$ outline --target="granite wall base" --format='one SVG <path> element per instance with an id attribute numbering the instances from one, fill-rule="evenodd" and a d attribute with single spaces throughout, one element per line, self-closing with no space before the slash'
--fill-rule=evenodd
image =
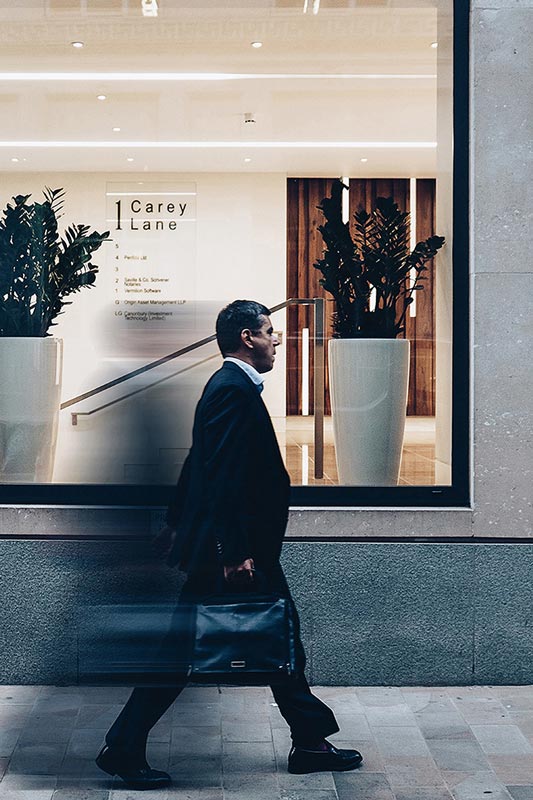
<path id="1" fill-rule="evenodd" d="M 303 636 L 308 656 L 308 677 L 312 683 L 327 685 L 447 685 L 533 683 L 533 544 L 350 543 L 286 542 L 282 560 L 300 612 Z M 93 604 L 174 600 L 183 576 L 156 563 L 146 542 L 84 542 L 4 540 L 0 542 L 0 607 L 3 613 L 0 628 L 0 683 L 74 684 L 78 681 L 79 621 L 83 609 Z"/>

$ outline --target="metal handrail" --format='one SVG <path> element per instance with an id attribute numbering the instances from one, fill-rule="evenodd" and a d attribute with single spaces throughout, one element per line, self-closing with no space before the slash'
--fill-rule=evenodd
<path id="1" fill-rule="evenodd" d="M 324 298 L 290 298 L 270 308 L 272 314 L 291 305 L 314 305 L 314 310 L 314 406 L 315 478 L 323 478 L 324 439 Z M 165 356 L 69 400 L 61 403 L 60 408 L 62 410 L 122 383 L 214 341 L 217 335 L 213 334 Z M 217 356 L 213 355 L 161 379 L 86 412 L 71 412 L 72 424 L 77 426 L 78 416 L 89 416 L 187 371 Z"/>
<path id="2" fill-rule="evenodd" d="M 64 409 L 115 386 L 130 379 L 157 367 L 169 361 L 181 356 L 215 340 L 217 336 L 214 334 L 209 337 L 207 337 L 159 359 L 102 385 L 81 395 L 64 402 L 60 406 L 60 410 Z M 122 399 L 118 397 L 117 402 Z"/>
<path id="3" fill-rule="evenodd" d="M 71 412 L 72 425 L 76 427 L 79 416 L 90 416 L 115 404 L 136 395 L 186 372 L 211 360 L 218 357 L 218 354 L 214 354 L 184 368 L 153 382 L 146 386 L 141 387 L 127 394 L 108 402 L 89 411 L 85 412 Z"/>

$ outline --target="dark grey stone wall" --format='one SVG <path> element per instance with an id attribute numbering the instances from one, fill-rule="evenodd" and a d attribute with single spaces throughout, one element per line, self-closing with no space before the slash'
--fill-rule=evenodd
<path id="1" fill-rule="evenodd" d="M 506 545 L 494 544 L 358 543 L 286 542 L 282 560 L 301 615 L 303 636 L 308 654 L 308 677 L 312 683 L 331 685 L 398 685 L 533 683 L 533 637 L 531 609 L 533 605 L 533 544 Z M 0 541 L 0 683 L 77 683 L 80 609 L 92 604 L 174 599 L 182 576 L 154 561 L 147 542 L 84 542 L 5 540 Z"/>

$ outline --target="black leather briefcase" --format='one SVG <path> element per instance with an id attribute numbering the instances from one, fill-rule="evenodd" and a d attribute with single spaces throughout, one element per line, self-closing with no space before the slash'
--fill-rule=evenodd
<path id="1" fill-rule="evenodd" d="M 294 611 L 291 599 L 269 595 L 241 594 L 233 595 L 223 594 L 200 600 L 195 604 L 195 635 L 190 680 L 194 682 L 265 685 L 284 681 L 296 671 Z"/>

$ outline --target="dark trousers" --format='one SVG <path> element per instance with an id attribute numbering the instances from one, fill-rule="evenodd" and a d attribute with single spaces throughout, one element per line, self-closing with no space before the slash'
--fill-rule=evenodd
<path id="1" fill-rule="evenodd" d="M 319 741 L 339 730 L 334 714 L 322 701 L 312 694 L 304 674 L 305 654 L 299 635 L 298 618 L 295 614 L 297 627 L 297 653 L 298 673 L 271 687 L 274 698 L 282 715 L 288 723 L 294 743 L 303 746 Z M 146 743 L 149 732 L 186 686 L 188 681 L 187 673 L 177 676 L 172 686 L 155 686 L 135 688 L 122 711 L 106 736 L 107 745 L 129 751 L 133 757 L 144 758 Z M 188 602 L 190 597 L 212 590 L 214 578 L 212 574 L 190 577 L 182 590 L 180 601 Z M 265 572 L 270 590 L 286 597 L 291 597 L 281 566 L 277 565 Z"/>

